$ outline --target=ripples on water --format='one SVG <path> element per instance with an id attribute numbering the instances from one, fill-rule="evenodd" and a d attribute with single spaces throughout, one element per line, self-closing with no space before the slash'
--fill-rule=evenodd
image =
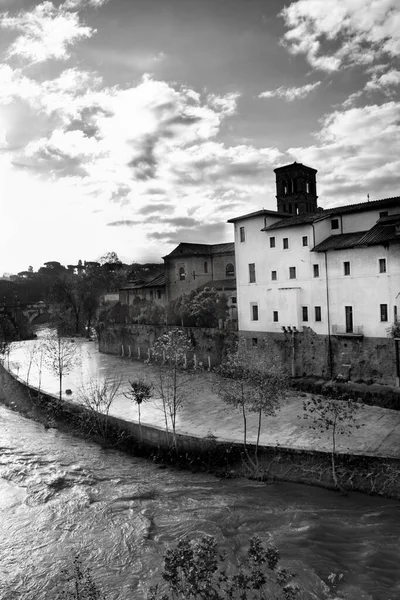
<path id="1" fill-rule="evenodd" d="M 293 567 L 308 588 L 320 588 L 312 597 L 319 600 L 324 597 L 322 581 L 332 572 L 345 574 L 341 590 L 347 590 L 351 599 L 397 600 L 400 596 L 400 580 L 398 572 L 400 524 L 398 502 L 352 494 L 346 498 L 331 492 L 310 487 L 286 484 L 267 485 L 241 480 L 220 481 L 215 477 L 159 468 L 148 461 L 109 451 L 30 421 L 0 406 L 0 558 L 1 562 L 0 595 L 1 600 L 52 600 L 57 598 L 56 586 L 60 579 L 60 570 L 70 564 L 75 554 L 80 551 L 84 563 L 92 566 L 96 578 L 112 600 L 131 600 L 143 598 L 143 591 L 159 574 L 165 549 L 186 534 L 193 537 L 206 533 L 214 536 L 232 559 L 244 552 L 249 539 L 255 533 L 280 548 L 285 564 Z"/>

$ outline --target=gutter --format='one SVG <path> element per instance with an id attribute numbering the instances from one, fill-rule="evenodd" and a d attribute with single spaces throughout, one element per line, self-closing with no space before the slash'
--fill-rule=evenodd
<path id="1" fill-rule="evenodd" d="M 328 270 L 327 251 L 324 251 L 325 259 L 326 284 L 327 311 L 327 315 L 328 337 L 328 359 L 329 371 L 331 379 L 333 378 L 332 350 L 331 337 L 330 313 L 329 291 Z"/>

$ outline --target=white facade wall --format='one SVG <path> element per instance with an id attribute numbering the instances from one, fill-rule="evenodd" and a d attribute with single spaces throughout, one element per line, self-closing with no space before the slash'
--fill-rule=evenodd
<path id="1" fill-rule="evenodd" d="M 276 217 L 259 215 L 235 221 L 235 241 L 239 330 L 258 332 L 280 332 L 282 327 L 295 326 L 300 332 L 303 326 L 311 327 L 318 334 L 329 334 L 327 293 L 329 301 L 330 332 L 346 333 L 346 306 L 352 307 L 354 332 L 361 332 L 368 337 L 388 337 L 387 329 L 393 323 L 396 313 L 400 319 L 400 244 L 385 246 L 381 245 L 324 252 L 311 252 L 312 248 L 335 233 L 348 233 L 370 230 L 381 216 L 379 209 L 351 214 L 335 215 L 312 223 L 261 232 L 262 228 L 276 222 Z M 249 280 L 249 264 L 255 264 L 255 283 Z M 388 321 L 381 321 L 381 305 L 387 305 Z M 386 259 L 386 273 L 380 273 L 379 259 Z M 339 230 L 331 230 L 332 218 L 339 218 Z M 350 262 L 350 275 L 344 275 L 344 261 Z M 296 279 L 290 279 L 290 267 L 296 267 Z M 240 227 L 245 227 L 245 241 L 240 241 Z M 321 321 L 316 321 L 316 307 L 320 307 Z M 319 276 L 315 278 L 313 265 L 319 265 Z M 254 319 L 253 306 L 258 306 L 258 320 Z M 283 249 L 283 238 L 288 238 L 289 248 Z M 270 246 L 270 237 L 275 237 L 275 248 Z M 308 246 L 303 245 L 303 236 L 308 237 Z M 277 280 L 272 280 L 272 271 L 276 271 Z M 326 278 L 325 261 L 327 261 L 328 275 Z M 304 314 L 306 308 L 308 320 L 304 320 Z M 393 214 L 397 211 L 392 209 L 388 214 Z"/>
<path id="2" fill-rule="evenodd" d="M 265 232 L 261 230 L 264 225 L 264 217 L 258 216 L 235 223 L 235 232 L 239 321 L 239 329 L 247 331 L 259 331 L 280 332 L 283 326 L 294 326 L 301 331 L 303 325 L 311 326 L 317 333 L 327 333 L 326 300 L 325 270 L 323 257 L 311 252 L 313 245 L 313 230 L 310 224 Z M 252 283 L 249 279 L 249 266 L 255 264 L 256 281 Z M 321 322 L 315 321 L 315 306 L 321 307 Z M 245 242 L 240 242 L 240 229 L 245 226 L 246 238 Z M 253 305 L 258 305 L 258 321 L 253 318 Z M 318 264 L 320 276 L 314 277 L 313 264 Z M 296 268 L 296 278 L 290 279 L 290 267 Z M 283 238 L 288 238 L 289 249 L 283 249 Z M 307 309 L 308 320 L 303 322 L 303 307 Z M 270 237 L 275 237 L 275 247 L 270 247 Z M 303 236 L 307 236 L 308 246 L 303 246 Z M 277 280 L 272 280 L 272 271 L 276 271 Z M 268 225 L 274 221 L 268 221 Z"/>

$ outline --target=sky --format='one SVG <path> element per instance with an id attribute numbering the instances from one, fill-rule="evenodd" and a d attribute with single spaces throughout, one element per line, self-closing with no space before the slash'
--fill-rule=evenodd
<path id="1" fill-rule="evenodd" d="M 61 1 L 0 0 L 0 274 L 40 268 L 46 261 L 58 261 L 65 265 L 95 259 L 109 251 L 115 251 L 123 262 L 161 261 L 180 242 L 219 243 L 233 241 L 233 228 L 226 220 L 258 209 L 276 209 L 274 168 L 296 161 L 317 169 L 318 204 L 325 208 L 395 196 L 400 195 L 400 3 L 396 0 L 241 0 L 67 0 Z"/>

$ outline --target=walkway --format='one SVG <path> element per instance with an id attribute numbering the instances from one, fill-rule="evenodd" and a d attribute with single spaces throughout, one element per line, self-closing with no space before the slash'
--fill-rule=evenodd
<path id="1" fill-rule="evenodd" d="M 177 418 L 177 430 L 181 433 L 185 433 L 202 437 L 211 434 L 222 440 L 235 441 L 243 441 L 243 422 L 240 412 L 227 407 L 219 398 L 213 390 L 217 376 L 212 372 L 193 375 L 185 403 Z M 99 353 L 93 342 L 80 342 L 81 358 L 80 364 L 70 375 L 66 376 L 63 386 L 64 390 L 70 388 L 74 393 L 67 400 L 79 401 L 79 388 L 91 378 L 106 377 L 121 377 L 122 381 L 121 391 L 112 407 L 111 414 L 127 420 L 137 421 L 137 407 L 122 395 L 128 387 L 128 380 L 140 378 L 157 383 L 158 367 L 127 358 L 123 358 Z M 337 445 L 338 451 L 376 456 L 400 458 L 400 412 L 375 407 L 365 406 L 357 411 L 356 422 L 361 428 L 353 428 L 350 435 L 338 436 Z M 289 397 L 275 417 L 263 417 L 263 425 L 260 441 L 261 445 L 277 445 L 300 449 L 329 451 L 331 447 L 331 440 L 328 432 L 319 433 L 309 428 L 308 421 L 303 419 L 303 397 L 298 393 Z M 10 370 L 24 381 L 27 375 L 27 358 L 26 347 L 33 342 L 26 342 L 15 347 L 10 356 Z M 143 423 L 164 427 L 164 419 L 159 398 L 142 405 L 141 414 Z M 58 386 L 57 379 L 45 370 L 42 377 L 42 390 L 57 395 Z M 256 441 L 257 421 L 256 415 L 249 414 L 248 419 L 248 442 Z M 28 379 L 32 385 L 37 385 L 37 376 L 33 365 Z"/>

